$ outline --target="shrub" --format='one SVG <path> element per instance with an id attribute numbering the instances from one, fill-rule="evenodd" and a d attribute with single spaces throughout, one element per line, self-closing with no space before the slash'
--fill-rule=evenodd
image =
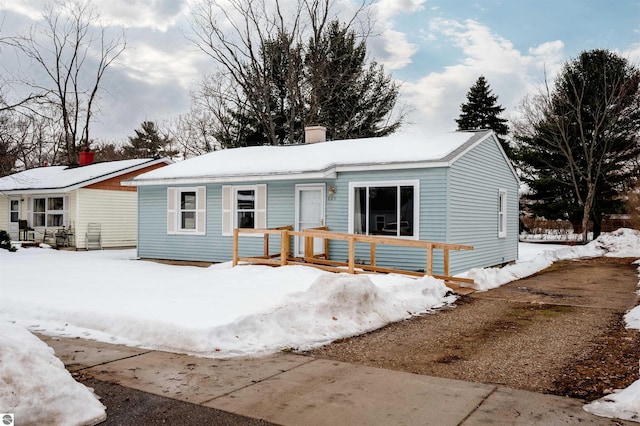
<path id="1" fill-rule="evenodd" d="M 4 230 L 0 230 L 0 248 L 8 250 L 11 252 L 15 252 L 17 249 L 11 245 L 11 239 L 8 233 Z"/>

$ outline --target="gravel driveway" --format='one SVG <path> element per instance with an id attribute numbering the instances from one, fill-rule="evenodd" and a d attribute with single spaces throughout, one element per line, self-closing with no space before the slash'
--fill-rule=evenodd
<path id="1" fill-rule="evenodd" d="M 529 278 L 513 282 L 494 290 L 462 296 L 453 307 L 397 323 L 367 334 L 335 342 L 329 345 L 306 353 L 316 357 L 421 374 L 503 385 L 515 388 L 593 400 L 617 388 L 627 387 L 639 377 L 640 332 L 625 329 L 622 315 L 639 302 L 637 294 L 638 274 L 632 259 L 598 258 L 586 260 L 559 262 L 548 269 Z"/>

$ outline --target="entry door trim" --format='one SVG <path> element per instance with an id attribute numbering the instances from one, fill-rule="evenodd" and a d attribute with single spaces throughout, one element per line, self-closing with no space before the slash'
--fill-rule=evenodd
<path id="1" fill-rule="evenodd" d="M 321 226 L 325 226 L 326 198 L 326 184 L 322 183 L 317 183 L 313 184 L 295 184 L 295 216 L 294 231 L 300 231 L 300 200 L 301 202 L 300 192 L 307 190 L 320 190 L 320 216 Z M 295 256 L 302 256 L 303 245 L 300 243 L 301 237 L 296 237 L 294 240 L 294 250 Z"/>

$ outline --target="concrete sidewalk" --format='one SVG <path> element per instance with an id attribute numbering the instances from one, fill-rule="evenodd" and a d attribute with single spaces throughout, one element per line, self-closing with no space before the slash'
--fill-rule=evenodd
<path id="1" fill-rule="evenodd" d="M 94 378 L 166 397 L 285 425 L 470 425 L 489 424 L 512 425 L 560 425 L 571 424 L 616 425 L 636 424 L 589 415 L 582 408 L 583 402 L 575 399 L 534 393 L 492 385 L 460 381 L 367 367 L 291 354 L 280 354 L 258 358 L 210 359 L 166 352 L 145 350 L 78 339 L 40 337 L 55 350 L 70 371 L 79 371 Z"/>

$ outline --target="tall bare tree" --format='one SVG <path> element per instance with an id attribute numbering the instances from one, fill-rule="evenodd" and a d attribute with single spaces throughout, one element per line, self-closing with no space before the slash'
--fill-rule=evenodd
<path id="1" fill-rule="evenodd" d="M 372 25 L 368 15 L 370 0 L 365 0 L 351 13 L 342 12 L 333 0 L 303 0 L 296 2 L 276 0 L 201 0 L 194 5 L 191 16 L 192 41 L 220 66 L 213 84 L 204 84 L 206 90 L 198 91 L 202 98 L 217 97 L 217 101 L 201 103 L 213 103 L 216 118 L 225 120 L 225 133 L 221 134 L 223 146 L 254 144 L 286 144 L 300 141 L 305 124 L 321 124 L 327 126 L 329 135 L 339 138 L 383 135 L 396 130 L 402 121 L 399 117 L 390 118 L 398 93 L 398 86 L 377 64 L 366 57 L 366 41 Z"/>
<path id="2" fill-rule="evenodd" d="M 109 37 L 109 28 L 101 22 L 101 15 L 89 0 L 56 0 L 45 8 L 42 22 L 35 24 L 26 35 L 10 38 L 10 43 L 29 59 L 44 75 L 43 79 L 34 79 L 27 83 L 38 93 L 45 94 L 47 101 L 57 109 L 57 119 L 62 123 L 66 159 L 70 164 L 77 163 L 79 148 L 90 143 L 90 127 L 99 91 L 105 72 L 126 47 L 124 32 Z"/>
<path id="3" fill-rule="evenodd" d="M 532 189 L 533 208 L 543 209 L 547 215 L 564 214 L 566 218 L 579 220 L 584 242 L 587 238 L 589 219 L 594 222 L 594 233 L 597 237 L 602 216 L 619 203 L 619 196 L 637 182 L 640 169 L 638 162 L 640 155 L 640 70 L 625 59 L 610 51 L 597 49 L 585 52 L 565 64 L 554 85 L 525 103 L 525 120 L 515 128 L 515 137 L 518 142 L 516 155 L 522 174 L 522 179 Z"/>

